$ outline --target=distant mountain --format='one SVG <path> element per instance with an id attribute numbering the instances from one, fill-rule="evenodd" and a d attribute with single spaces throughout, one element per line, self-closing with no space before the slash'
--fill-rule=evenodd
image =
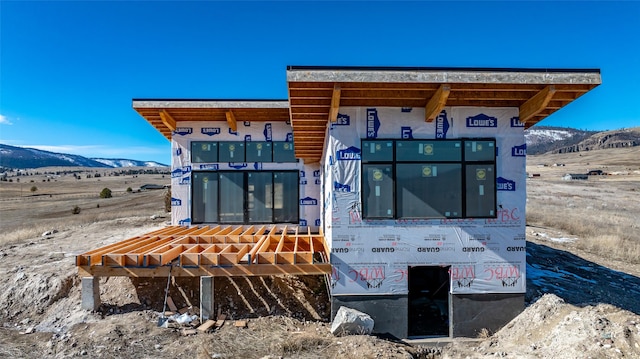
<path id="1" fill-rule="evenodd" d="M 116 159 L 94 158 L 90 159 L 96 161 L 111 167 L 117 168 L 122 167 L 168 167 L 168 165 L 163 164 L 153 161 L 144 161 L 125 159 Z"/>
<path id="2" fill-rule="evenodd" d="M 568 128 L 541 126 L 535 126 L 525 131 L 525 135 L 527 146 L 527 154 L 532 155 L 540 154 L 549 152 L 554 153 L 562 153 L 586 151 L 611 148 L 629 147 L 640 146 L 640 127 L 625 129 L 606 131 L 588 131 Z"/>
<path id="3" fill-rule="evenodd" d="M 110 168 L 136 166 L 153 167 L 167 167 L 166 165 L 155 162 L 120 159 L 92 159 L 77 155 L 58 153 L 29 148 L 18 147 L 0 144 L 0 167 L 20 169 L 45 167 L 54 166 L 73 166 L 103 168 Z"/>
<path id="4" fill-rule="evenodd" d="M 588 131 L 569 128 L 542 126 L 535 126 L 525 130 L 525 136 L 527 147 L 527 154 L 532 155 L 545 153 L 577 144 L 586 138 L 598 132 L 596 131 Z"/>

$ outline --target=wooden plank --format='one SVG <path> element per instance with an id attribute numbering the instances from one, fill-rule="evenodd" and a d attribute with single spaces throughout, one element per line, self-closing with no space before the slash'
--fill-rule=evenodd
<path id="1" fill-rule="evenodd" d="M 225 112 L 226 119 L 229 126 L 232 131 L 235 132 L 237 131 L 237 124 L 236 119 L 232 111 L 230 110 L 229 110 Z"/>
<path id="2" fill-rule="evenodd" d="M 425 122 L 432 122 L 440 113 L 445 106 L 451 89 L 449 85 L 442 84 L 435 93 L 430 99 L 427 103 L 425 107 Z"/>
<path id="3" fill-rule="evenodd" d="M 161 117 L 162 122 L 169 130 L 174 131 L 176 130 L 177 124 L 176 120 L 165 110 L 164 109 L 159 112 L 160 119 Z"/>
<path id="4" fill-rule="evenodd" d="M 171 271 L 171 275 L 177 277 L 189 277 L 212 276 L 226 277 L 245 276 L 293 275 L 322 275 L 331 273 L 331 265 L 328 263 L 314 263 L 312 264 L 264 264 L 238 265 L 229 267 L 211 266 L 202 266 L 194 268 L 186 267 L 173 267 Z M 89 277 L 93 276 L 102 277 L 114 276 L 135 277 L 158 277 L 167 278 L 170 266 L 130 268 L 118 267 L 90 266 L 81 266 L 77 268 L 79 277 Z"/>
<path id="5" fill-rule="evenodd" d="M 197 334 L 199 332 L 195 329 L 182 329 L 181 332 L 181 336 L 189 336 Z"/>
<path id="6" fill-rule="evenodd" d="M 197 329 L 198 331 L 203 332 L 203 333 L 207 331 L 215 325 L 216 321 L 209 319 L 200 325 Z"/>
<path id="7" fill-rule="evenodd" d="M 341 87 L 337 84 L 335 84 L 333 90 L 331 100 L 329 116 L 329 121 L 332 123 L 336 123 L 340 104 Z M 316 105 L 312 105 L 310 106 L 314 106 Z"/>
<path id="8" fill-rule="evenodd" d="M 170 296 L 167 296 L 167 305 L 172 312 L 174 312 L 174 313 L 178 311 L 177 307 L 174 302 Z"/>
<path id="9" fill-rule="evenodd" d="M 236 320 L 234 323 L 234 327 L 241 328 L 247 328 L 247 321 L 245 320 Z"/>
<path id="10" fill-rule="evenodd" d="M 556 90 L 554 85 L 549 85 L 539 92 L 534 96 L 521 105 L 519 109 L 519 118 L 520 122 L 525 123 L 528 121 L 544 109 L 554 95 Z"/>

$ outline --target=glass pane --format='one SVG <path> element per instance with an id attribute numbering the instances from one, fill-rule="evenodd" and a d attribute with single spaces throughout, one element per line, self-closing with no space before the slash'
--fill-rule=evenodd
<path id="1" fill-rule="evenodd" d="M 482 140 L 478 141 L 472 140 L 465 140 L 465 161 L 494 161 L 496 151 L 495 144 L 495 140 Z"/>
<path id="2" fill-rule="evenodd" d="M 373 162 L 377 161 L 381 162 L 388 161 L 388 162 L 393 161 L 393 141 L 389 140 L 385 141 L 362 141 L 362 162 Z"/>
<path id="3" fill-rule="evenodd" d="M 272 162 L 272 142 L 255 142 L 246 142 L 246 162 Z"/>
<path id="4" fill-rule="evenodd" d="M 393 218 L 394 214 L 393 179 L 392 172 L 392 165 L 363 165 L 363 218 Z"/>
<path id="5" fill-rule="evenodd" d="M 294 149 L 293 142 L 272 142 L 273 146 L 273 162 L 296 162 L 295 154 Z"/>
<path id="6" fill-rule="evenodd" d="M 219 142 L 219 162 L 245 162 L 245 146 L 244 142 L 238 141 L 232 142 Z"/>
<path id="7" fill-rule="evenodd" d="M 219 210 L 220 223 L 244 223 L 244 173 L 240 172 L 221 172 L 219 181 L 220 191 L 220 212 Z"/>
<path id="8" fill-rule="evenodd" d="M 466 165 L 466 217 L 496 217 L 495 174 L 495 165 Z"/>
<path id="9" fill-rule="evenodd" d="M 191 143 L 191 161 L 194 163 L 207 163 L 218 162 L 218 142 L 206 142 L 196 141 Z"/>
<path id="10" fill-rule="evenodd" d="M 272 223 L 272 195 L 272 172 L 248 172 L 248 179 L 247 204 L 250 223 Z"/>
<path id="11" fill-rule="evenodd" d="M 396 161 L 423 161 L 427 162 L 442 161 L 461 161 L 461 141 L 411 140 L 413 141 L 396 141 Z"/>
<path id="12" fill-rule="evenodd" d="M 397 164 L 396 171 L 396 193 L 398 200 L 398 218 L 457 218 L 462 216 L 461 164 L 454 164 L 424 163 L 420 164 Z"/>
<path id="13" fill-rule="evenodd" d="M 297 223 L 299 220 L 299 181 L 298 172 L 286 171 L 288 172 L 273 172 L 273 204 L 274 222 L 279 223 Z"/>
<path id="14" fill-rule="evenodd" d="M 192 185 L 193 190 L 192 201 L 192 223 L 214 223 L 218 221 L 218 178 L 217 173 L 203 172 L 194 172 L 192 178 L 193 178 Z"/>

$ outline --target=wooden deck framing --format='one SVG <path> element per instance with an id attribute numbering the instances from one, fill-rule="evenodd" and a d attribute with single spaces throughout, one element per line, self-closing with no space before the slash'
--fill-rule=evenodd
<path id="1" fill-rule="evenodd" d="M 306 233 L 300 233 L 298 226 L 261 225 L 263 226 L 240 226 L 190 227 L 172 226 L 105 246 L 76 256 L 76 264 L 81 277 L 105 276 L 153 277 L 177 276 L 257 276 L 287 274 L 310 275 L 331 273 L 331 269 L 328 258 L 328 251 L 323 234 L 312 234 L 308 228 Z"/>

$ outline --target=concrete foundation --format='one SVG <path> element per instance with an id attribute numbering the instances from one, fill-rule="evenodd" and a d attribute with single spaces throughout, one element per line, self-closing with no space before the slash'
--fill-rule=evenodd
<path id="1" fill-rule="evenodd" d="M 200 316 L 201 322 L 210 319 L 215 319 L 214 296 L 214 277 L 210 276 L 201 276 L 200 279 Z"/>
<path id="2" fill-rule="evenodd" d="M 85 310 L 96 311 L 99 307 L 101 303 L 100 298 L 99 281 L 99 277 L 83 277 L 81 280 L 81 308 Z"/>
<path id="3" fill-rule="evenodd" d="M 521 313 L 524 308 L 524 293 L 516 293 L 514 294 L 480 294 L 452 295 L 452 335 L 455 337 L 477 337 L 481 330 L 485 328 L 491 332 L 495 332 Z"/>
<path id="4" fill-rule="evenodd" d="M 389 335 L 398 338 L 406 338 L 408 334 L 408 297 L 396 295 L 382 295 L 380 296 L 335 296 L 331 297 L 332 313 L 331 318 L 333 319 L 338 310 L 341 306 L 345 306 L 366 313 L 372 317 L 374 321 L 373 333 Z"/>
<path id="5" fill-rule="evenodd" d="M 450 295 L 449 321 L 450 331 L 450 337 L 462 337 L 475 338 L 484 329 L 495 332 L 521 313 L 524 308 L 524 292 L 514 294 L 484 294 Z M 375 320 L 373 333 L 389 335 L 396 338 L 403 339 L 408 338 L 409 323 L 408 316 L 408 297 L 396 295 L 380 296 L 335 296 L 331 296 L 332 314 L 332 320 L 340 306 L 352 308 L 368 314 Z"/>

